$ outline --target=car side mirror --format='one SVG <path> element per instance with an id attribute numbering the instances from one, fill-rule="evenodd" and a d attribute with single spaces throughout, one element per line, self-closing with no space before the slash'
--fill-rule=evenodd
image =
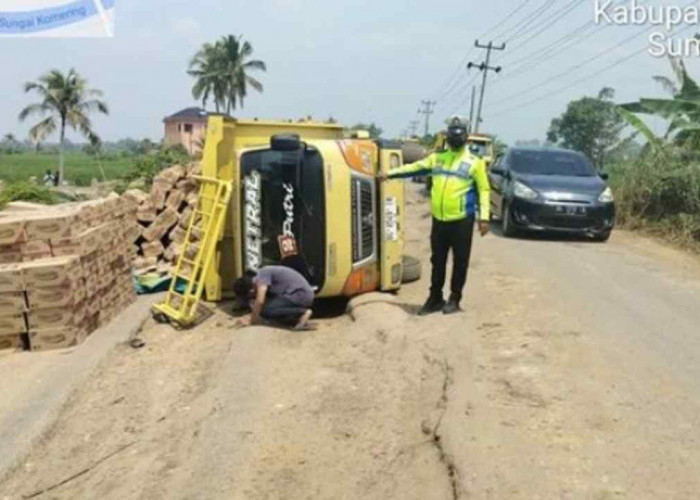
<path id="1" fill-rule="evenodd" d="M 491 173 L 502 177 L 507 177 L 507 171 L 502 168 L 503 167 L 497 166 L 493 166 L 490 170 Z"/>
<path id="2" fill-rule="evenodd" d="M 609 178 L 609 174 L 604 172 L 600 172 L 599 175 L 600 178 L 607 181 Z"/>

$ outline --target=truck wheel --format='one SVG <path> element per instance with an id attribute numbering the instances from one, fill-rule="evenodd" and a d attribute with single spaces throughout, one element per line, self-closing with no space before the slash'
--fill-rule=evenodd
<path id="1" fill-rule="evenodd" d="M 421 264 L 420 260 L 414 257 L 408 256 L 403 256 L 403 264 L 402 283 L 408 283 L 416 281 L 420 279 L 421 275 Z"/>

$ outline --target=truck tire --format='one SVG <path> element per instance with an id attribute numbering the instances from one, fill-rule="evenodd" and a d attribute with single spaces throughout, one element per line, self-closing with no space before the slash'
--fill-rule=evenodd
<path id="1" fill-rule="evenodd" d="M 419 280 L 421 276 L 421 262 L 417 258 L 409 256 L 403 256 L 403 264 L 402 283 L 410 283 Z"/>

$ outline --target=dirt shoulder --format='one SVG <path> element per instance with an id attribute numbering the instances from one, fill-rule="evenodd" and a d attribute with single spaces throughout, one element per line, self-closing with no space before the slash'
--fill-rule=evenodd
<path id="1" fill-rule="evenodd" d="M 24 462 L 0 483 L 0 498 L 20 498 L 79 474 L 44 497 L 55 498 L 248 498 L 401 498 L 693 498 L 700 487 L 697 414 L 700 406 L 694 358 L 700 348 L 689 328 L 700 323 L 699 312 L 690 306 L 699 299 L 694 263 L 683 264 L 636 246 L 635 236 L 621 233 L 608 246 L 574 241 L 507 240 L 495 235 L 476 239 L 465 315 L 418 318 L 414 314 L 426 294 L 428 275 L 395 295 L 370 294 L 355 301 L 348 315 L 320 321 L 320 330 L 302 334 L 259 327 L 237 330 L 225 308 L 196 330 L 177 332 L 164 325 L 148 324 L 143 334 L 148 346 L 139 351 L 123 345 L 112 352 L 85 386 L 75 393 L 50 431 Z M 428 268 L 429 208 L 411 189 L 408 247 Z"/>

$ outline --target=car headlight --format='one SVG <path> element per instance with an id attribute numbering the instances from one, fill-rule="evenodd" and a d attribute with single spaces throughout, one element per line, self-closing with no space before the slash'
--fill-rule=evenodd
<path id="1" fill-rule="evenodd" d="M 514 182 L 514 194 L 516 197 L 531 200 L 538 198 L 537 192 L 532 189 L 524 184 L 518 181 Z"/>
<path id="2" fill-rule="evenodd" d="M 600 195 L 598 201 L 604 203 L 609 203 L 614 201 L 614 198 L 613 193 L 610 187 L 606 187 L 606 188 Z"/>

